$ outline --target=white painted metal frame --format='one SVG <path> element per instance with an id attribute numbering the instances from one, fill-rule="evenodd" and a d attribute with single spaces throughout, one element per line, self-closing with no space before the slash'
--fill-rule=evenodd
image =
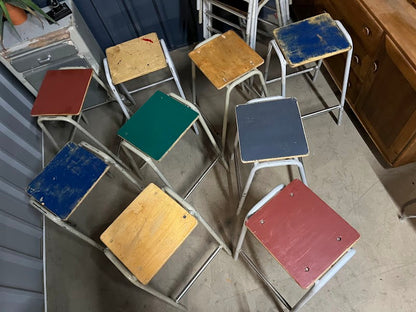
<path id="1" fill-rule="evenodd" d="M 226 94 L 225 102 L 223 120 L 222 131 L 221 148 L 224 153 L 226 139 L 228 120 L 229 107 L 231 92 L 235 87 L 241 84 L 246 81 L 252 77 L 257 76 L 259 79 L 262 86 L 264 95 L 268 97 L 268 92 L 265 80 L 262 73 L 257 69 L 253 69 L 226 86 L 227 89 Z M 197 104 L 196 83 L 196 67 L 195 63 L 191 60 L 192 66 L 192 97 L 193 103 Z M 217 34 L 209 38 L 198 44 L 194 49 L 196 49 L 202 46 L 212 40 L 221 35 Z"/>
<path id="2" fill-rule="evenodd" d="M 275 39 L 272 39 L 269 43 L 267 56 L 265 66 L 265 72 L 264 76 L 267 84 L 269 84 L 281 80 L 281 95 L 286 97 L 286 79 L 291 77 L 309 72 L 314 71 L 312 81 L 315 82 L 319 71 L 323 61 L 323 59 L 319 60 L 315 66 L 289 74 L 286 73 L 288 64 Z M 341 124 L 346 95 L 347 88 L 353 50 L 353 43 L 350 36 L 340 21 L 335 21 L 338 26 L 349 43 L 352 48 L 348 51 L 345 65 L 341 96 L 339 105 L 327 108 L 310 113 L 302 115 L 302 118 L 312 117 L 318 114 L 329 112 L 338 109 L 338 125 Z M 270 63 L 270 59 L 273 48 L 276 53 L 280 63 L 281 73 L 281 77 L 279 77 L 267 80 Z"/>
<path id="3" fill-rule="evenodd" d="M 266 21 L 259 19 L 260 10 L 271 0 L 242 0 L 248 3 L 248 7 L 247 14 L 243 14 L 218 0 L 197 0 L 197 9 L 199 12 L 199 23 L 203 25 L 203 36 L 206 40 L 214 34 L 212 33 L 220 33 L 212 25 L 212 20 L 214 19 L 219 21 L 243 32 L 245 40 L 251 48 L 255 49 L 256 45 L 257 29 L 258 21 L 260 20 L 266 22 Z M 275 0 L 276 10 L 279 25 L 286 25 L 289 21 L 289 7 L 288 0 Z M 246 27 L 244 28 L 224 18 L 214 14 L 211 7 L 217 7 L 236 16 L 241 20 L 246 20 Z"/>
<path id="4" fill-rule="evenodd" d="M 238 131 L 235 136 L 234 147 L 234 151 L 231 158 L 232 159 L 234 158 L 235 169 L 236 171 L 238 192 L 241 196 L 238 205 L 236 214 L 239 215 L 243 206 L 249 190 L 255 175 L 257 171 L 261 169 L 268 168 L 284 166 L 297 166 L 298 168 L 301 179 L 304 184 L 308 186 L 307 181 L 303 163 L 301 157 L 294 157 L 285 159 L 264 161 L 255 161 L 248 177 L 244 188 L 241 193 L 241 177 L 240 168 L 237 162 L 238 146 L 239 142 Z M 266 101 L 283 99 L 283 96 L 274 96 L 276 97 L 271 97 L 251 100 L 245 104 L 265 102 Z"/>
<path id="5" fill-rule="evenodd" d="M 241 253 L 244 260 L 251 267 L 279 301 L 290 311 L 295 312 L 300 310 L 328 281 L 351 259 L 356 252 L 355 249 L 351 248 L 325 273 L 317 280 L 314 284 L 300 299 L 295 305 L 291 306 L 287 301 L 272 284 L 256 265 L 252 259 L 241 249 L 247 232 L 246 221 L 262 207 L 272 198 L 284 188 L 284 185 L 279 185 L 272 190 L 255 205 L 250 210 L 245 217 L 233 257 L 236 261 Z"/>
<path id="6" fill-rule="evenodd" d="M 166 187 L 162 190 L 176 201 L 186 210 L 200 222 L 209 233 L 214 240 L 219 244 L 215 249 L 186 284 L 179 292 L 174 299 L 167 296 L 147 285 L 142 285 L 137 279 L 114 255 L 109 249 L 98 243 L 69 224 L 64 221 L 48 210 L 33 198 L 30 199 L 30 204 L 57 225 L 67 230 L 71 233 L 104 253 L 109 259 L 120 271 L 132 283 L 139 288 L 151 294 L 169 304 L 182 310 L 187 310 L 184 306 L 178 303 L 219 252 L 223 250 L 231 256 L 232 252 L 223 240 L 205 220 L 194 207 L 187 202 L 170 188 Z M 138 183 L 137 179 L 121 166 L 111 157 L 103 152 L 85 142 L 81 142 L 79 145 L 87 149 L 101 158 L 104 162 L 118 170 L 132 183 L 141 191 L 143 187 Z"/>
<path id="7" fill-rule="evenodd" d="M 169 96 L 198 113 L 198 117 L 193 124 L 194 126 L 198 120 L 210 141 L 217 155 L 213 162 L 208 166 L 192 185 L 184 197 L 186 199 L 205 177 L 213 166 L 215 165 L 217 161 L 221 158 L 221 161 L 226 170 L 228 171 L 228 165 L 216 142 L 214 137 L 208 127 L 198 108 L 195 105 L 173 93 L 170 93 Z M 174 189 L 172 186 L 163 174 L 156 165 L 153 159 L 133 145 L 123 139 L 120 145 L 124 151 L 131 161 L 134 168 L 139 175 L 139 168 L 135 164 L 135 163 L 130 156 L 130 152 L 136 155 L 145 161 L 155 172 L 167 187 Z"/>
<path id="8" fill-rule="evenodd" d="M 166 62 L 171 73 L 171 77 L 158 81 L 134 90 L 128 91 L 123 83 L 117 85 L 122 89 L 124 95 L 135 105 L 135 102 L 131 95 L 135 93 L 158 85 L 169 81 L 174 80 L 180 94 L 183 99 L 186 99 L 183 89 L 180 83 L 179 77 L 178 75 L 172 59 L 165 43 L 163 39 L 159 39 L 165 58 Z M 124 103 L 122 98 L 116 87 L 112 82 L 110 70 L 108 65 L 107 58 L 103 58 L 103 63 L 106 79 L 112 93 L 117 102 L 126 118 L 129 119 L 131 114 L 128 108 Z"/>

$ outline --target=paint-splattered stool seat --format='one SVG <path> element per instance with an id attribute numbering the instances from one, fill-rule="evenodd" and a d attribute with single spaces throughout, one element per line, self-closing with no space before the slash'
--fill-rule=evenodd
<path id="1" fill-rule="evenodd" d="M 265 77 L 267 85 L 281 79 L 281 95 L 286 97 L 286 78 L 305 73 L 315 71 L 313 77 L 314 82 L 324 59 L 338 54 L 347 53 L 345 65 L 344 75 L 341 87 L 342 92 L 339 105 L 325 108 L 311 113 L 305 114 L 301 117 L 308 117 L 338 109 L 338 124 L 340 124 L 342 119 L 342 114 L 345 101 L 347 87 L 352 55 L 353 45 L 351 38 L 348 33 L 340 22 L 332 19 L 328 12 L 292 24 L 277 28 L 273 31 L 274 39 L 269 42 L 268 51 L 265 68 Z M 272 49 L 274 49 L 278 57 L 281 68 L 281 77 L 267 80 Z M 297 68 L 314 62 L 319 62 L 315 65 L 295 72 L 290 74 L 286 74 L 287 65 L 292 68 Z"/>
<path id="2" fill-rule="evenodd" d="M 299 180 L 294 180 L 285 187 L 281 184 L 275 188 L 252 208 L 245 218 L 234 255 L 236 261 L 240 255 L 259 276 L 280 302 L 290 311 L 297 311 L 319 291 L 351 258 L 356 253 L 352 247 L 360 236 L 358 232 L 313 192 Z M 299 301 L 292 306 L 276 289 L 245 252 L 241 250 L 247 232 L 247 228 L 254 236 L 281 265 L 294 280 L 304 289 L 309 289 Z"/>
<path id="3" fill-rule="evenodd" d="M 69 142 L 62 148 L 48 164 L 32 181 L 28 186 L 26 191 L 30 198 L 31 205 L 59 226 L 67 230 L 99 250 L 104 250 L 102 246 L 69 223 L 68 220 L 72 215 L 101 180 L 108 170 L 115 169 L 125 176 L 137 189 L 141 189 L 141 187 L 133 176 L 131 175 L 112 158 L 103 152 L 84 142 L 77 144 Z"/>
<path id="4" fill-rule="evenodd" d="M 169 81 L 174 80 L 182 98 L 186 99 L 175 67 L 165 43 L 163 39 L 159 40 L 156 33 L 150 33 L 140 37 L 124 42 L 106 49 L 106 58 L 104 58 L 103 63 L 107 81 L 114 96 L 127 119 L 130 118 L 130 113 L 127 107 L 125 106 L 121 96 L 116 86 L 120 87 L 122 92 L 132 104 L 136 104 L 131 94 Z M 145 85 L 134 90 L 128 90 L 124 83 L 131 80 L 135 79 L 166 68 L 167 66 L 170 71 L 170 77 L 155 82 Z"/>

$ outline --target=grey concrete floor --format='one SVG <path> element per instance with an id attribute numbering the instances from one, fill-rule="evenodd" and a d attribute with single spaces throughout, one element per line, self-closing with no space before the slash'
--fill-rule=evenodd
<path id="1" fill-rule="evenodd" d="M 357 253 L 347 265 L 304 307 L 304 311 L 367 311 L 388 312 L 392 311 L 413 312 L 416 308 L 415 290 L 416 254 L 416 224 L 414 220 L 399 221 L 398 215 L 404 205 L 409 212 L 416 210 L 416 165 L 412 164 L 398 168 L 386 168 L 365 142 L 366 134 L 356 128 L 352 114 L 344 114 L 343 123 L 339 127 L 330 113 L 303 120 L 311 154 L 303 159 L 310 188 L 360 232 L 361 238 L 355 246 Z M 133 286 L 102 253 L 48 221 L 46 235 L 48 311 L 176 311 L 172 307 Z M 222 250 L 181 302 L 191 311 L 284 311 L 257 277 L 242 260 L 235 261 Z M 228 172 L 218 163 L 188 200 L 224 238 L 230 247 L 234 248 L 242 219 L 235 216 L 237 198 L 235 170 Z M 99 235 L 140 191 L 125 181 L 115 171 L 102 180 L 70 220 L 79 229 L 98 239 Z M 184 137 L 159 165 L 178 192 L 184 193 L 189 183 L 214 156 L 204 135 L 197 136 L 191 130 Z M 150 283 L 171 296 L 191 273 L 195 264 L 199 263 L 215 246 L 204 230 L 198 227 Z M 244 247 L 292 305 L 304 293 L 279 265 L 250 235 Z M 337 96 L 321 73 L 314 86 L 303 76 L 289 79 L 287 94 L 297 97 L 302 111 L 306 112 L 322 105 L 322 101 L 328 105 L 336 104 Z M 123 121 L 121 112 L 115 102 L 85 113 L 89 122 L 87 126 L 94 135 L 115 151 L 118 141 L 116 133 Z M 199 73 L 197 86 L 199 107 L 213 125 L 218 136 L 221 127 L 225 92 L 217 90 Z M 256 177 L 243 210 L 244 212 L 276 185 L 288 182 L 299 175 L 295 169 L 280 168 L 263 170 Z M 172 52 L 187 98 L 191 99 L 190 84 L 190 62 L 187 56 L 188 47 Z M 156 89 L 135 94 L 137 103 L 143 103 Z M 234 117 L 231 113 L 228 146 L 232 145 L 235 132 Z M 151 181 L 162 184 L 148 169 L 144 168 L 145 184 Z M 245 103 L 247 98 L 235 91 L 231 104 Z M 158 88 L 165 92 L 177 92 L 174 83 L 167 83 Z M 62 133 L 62 144 L 65 140 L 66 129 L 59 125 L 53 125 L 55 133 Z M 278 95 L 280 91 L 278 84 L 271 84 L 269 88 L 270 95 Z M 242 167 L 243 179 L 247 177 L 250 165 Z M 76 141 L 85 140 L 82 136 L 76 136 Z M 266 47 L 259 46 L 262 55 Z"/>

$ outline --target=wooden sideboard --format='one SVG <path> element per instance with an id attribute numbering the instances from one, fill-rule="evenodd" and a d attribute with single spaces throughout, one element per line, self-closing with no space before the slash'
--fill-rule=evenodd
<path id="1" fill-rule="evenodd" d="M 333 0 L 293 0 L 293 9 L 298 18 L 304 18 L 327 11 L 333 18 L 341 21 L 351 35 L 354 46 L 354 50 L 347 95 L 347 101 L 352 109 L 386 161 L 394 167 L 416 161 L 416 8 L 407 0 L 351 0 L 347 1 Z M 338 87 L 341 87 L 345 55 L 328 58 L 325 65 L 329 72 L 334 78 Z"/>

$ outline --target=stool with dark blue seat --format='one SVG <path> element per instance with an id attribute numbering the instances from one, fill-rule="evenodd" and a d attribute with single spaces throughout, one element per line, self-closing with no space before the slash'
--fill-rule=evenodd
<path id="1" fill-rule="evenodd" d="M 140 189 L 135 179 L 130 175 L 116 162 L 106 154 L 84 142 L 78 145 L 70 141 L 64 146 L 42 171 L 28 186 L 26 191 L 30 197 L 30 202 L 32 206 L 38 210 L 56 224 L 64 228 L 98 249 L 103 250 L 102 246 L 66 222 L 101 179 L 111 166 L 118 170 Z"/>
<path id="2" fill-rule="evenodd" d="M 309 151 L 299 110 L 296 98 L 286 98 L 279 96 L 274 97 L 255 99 L 241 105 L 236 106 L 236 113 L 237 133 L 234 146 L 236 148 L 239 142 L 241 159 L 243 163 L 254 163 L 240 199 L 237 211 L 239 213 L 243 205 L 256 171 L 263 168 L 294 165 L 298 167 L 302 181 L 307 184 L 306 177 L 301 157 L 308 155 Z M 240 178 L 239 167 L 235 159 L 237 175 L 237 181 L 240 189 Z"/>
<path id="3" fill-rule="evenodd" d="M 341 89 L 342 91 L 339 105 L 333 106 L 304 115 L 303 117 L 308 117 L 338 109 L 338 125 L 341 122 L 347 87 L 353 48 L 353 44 L 350 36 L 343 26 L 339 21 L 334 21 L 329 14 L 325 13 L 295 23 L 278 28 L 273 31 L 274 39 L 270 41 L 266 60 L 265 71 L 266 84 L 281 80 L 281 95 L 286 97 L 286 78 L 312 71 L 315 71 L 313 78 L 314 82 L 324 59 L 338 54 L 347 53 L 343 80 Z M 274 49 L 279 59 L 281 70 L 281 77 L 268 80 L 267 79 L 272 49 Z M 317 61 L 317 65 L 286 75 L 287 65 L 291 68 L 297 68 Z"/>

